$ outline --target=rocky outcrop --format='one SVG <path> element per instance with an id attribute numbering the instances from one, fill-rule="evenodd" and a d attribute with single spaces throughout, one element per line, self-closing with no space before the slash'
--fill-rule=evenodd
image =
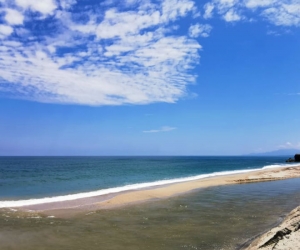
<path id="1" fill-rule="evenodd" d="M 300 162 L 300 154 L 295 154 L 294 158 L 290 158 L 285 161 L 287 162 Z"/>

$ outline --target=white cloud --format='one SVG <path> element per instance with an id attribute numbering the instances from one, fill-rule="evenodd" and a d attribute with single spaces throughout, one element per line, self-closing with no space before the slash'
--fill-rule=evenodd
<path id="1" fill-rule="evenodd" d="M 160 129 L 148 130 L 142 132 L 144 133 L 156 133 L 163 132 L 167 132 L 177 129 L 176 127 L 162 126 L 164 127 L 161 127 Z"/>
<path id="2" fill-rule="evenodd" d="M 300 26 L 300 0 L 246 0 L 242 1 L 236 0 L 212 0 L 204 5 L 204 12 L 205 10 L 204 18 L 208 18 L 212 17 L 212 10 L 217 10 L 214 12 L 218 13 L 221 18 L 228 22 L 238 21 L 243 20 L 248 20 L 249 22 L 262 17 L 267 21 L 272 24 L 278 26 Z M 253 15 L 256 17 L 253 20 Z"/>
<path id="3" fill-rule="evenodd" d="M 170 0 L 166 1 L 162 1 L 162 15 L 161 17 L 163 21 L 172 21 L 177 19 L 178 17 L 182 17 L 186 15 L 190 12 L 194 10 L 194 2 L 189 0 L 184 1 L 180 0 Z"/>
<path id="4" fill-rule="evenodd" d="M 189 34 L 190 36 L 195 38 L 196 37 L 202 36 L 203 37 L 208 37 L 212 29 L 212 26 L 207 24 L 194 24 L 196 25 L 191 25 L 189 29 Z"/>
<path id="5" fill-rule="evenodd" d="M 52 14 L 55 9 L 57 8 L 56 1 L 52 0 L 15 0 L 17 5 L 20 7 L 22 7 L 24 9 L 31 9 L 32 11 L 36 11 L 41 13 L 45 15 L 50 14 Z"/>
<path id="6" fill-rule="evenodd" d="M 212 3 L 208 3 L 204 5 L 204 13 L 203 17 L 206 19 L 210 18 L 212 17 L 214 8 L 215 8 L 213 4 Z"/>
<path id="7" fill-rule="evenodd" d="M 230 10 L 226 12 L 226 13 L 223 17 L 225 21 L 230 22 L 238 21 L 242 19 L 242 17 L 232 9 L 230 9 Z"/>
<path id="8" fill-rule="evenodd" d="M 217 0 L 215 1 L 217 5 L 217 6 L 220 11 L 224 11 L 222 10 L 226 11 L 231 8 L 237 5 L 238 3 L 239 5 L 239 1 L 237 0 Z"/>
<path id="9" fill-rule="evenodd" d="M 148 1 L 137 1 L 135 8 L 131 10 L 111 7 L 107 5 L 93 5 L 93 11 L 83 7 L 81 12 L 73 13 L 68 10 L 56 10 L 56 3 L 66 9 L 70 8 L 77 2 L 71 1 L 56 2 L 48 0 L 43 1 L 43 6 L 32 0 L 16 0 L 19 6 L 46 14 L 53 14 L 50 29 L 40 30 L 45 24 L 45 19 L 33 19 L 29 12 L 24 12 L 26 20 L 26 27 L 17 27 L 16 32 L 22 39 L 12 36 L 4 40 L 0 44 L 1 53 L 0 68 L 0 87 L 8 93 L 14 93 L 14 96 L 43 102 L 70 103 L 90 105 L 106 105 L 143 104 L 155 102 L 175 102 L 181 97 L 186 95 L 186 86 L 195 81 L 196 76 L 189 72 L 198 63 L 200 46 L 197 41 L 185 35 L 178 36 L 173 32 L 178 27 L 173 22 L 195 12 L 194 2 L 189 0 L 165 0 L 160 3 Z M 9 26 L 1 25 L 3 30 Z"/>
<path id="10" fill-rule="evenodd" d="M 206 19 L 211 18 L 214 10 L 226 21 L 229 22 L 238 21 L 242 19 L 242 15 L 238 14 L 238 10 L 241 5 L 241 1 L 235 0 L 213 0 L 204 5 L 204 12 L 205 10 L 204 17 Z"/>
<path id="11" fill-rule="evenodd" d="M 77 3 L 77 0 L 60 0 L 60 6 L 64 9 L 68 9 L 70 8 Z"/>
<path id="12" fill-rule="evenodd" d="M 193 83 L 197 77 L 191 71 L 198 63 L 201 46 L 194 38 L 199 36 L 208 37 L 212 27 L 207 24 L 194 24 L 190 26 L 188 34 L 180 34 L 176 31 L 184 18 L 184 24 L 191 18 L 195 18 L 199 12 L 194 0 L 127 0 L 121 3 L 116 0 L 109 0 L 93 5 L 80 6 L 85 1 L 67 0 L 15 0 L 16 6 L 10 1 L 3 2 L 2 18 L 4 23 L 0 25 L 0 44 L 1 56 L 0 65 L 0 88 L 21 98 L 46 102 L 102 105 L 143 104 L 157 102 L 174 102 L 187 94 L 187 85 Z M 255 18 L 261 18 L 275 25 L 286 26 L 300 26 L 300 0 L 243 0 L 212 0 L 205 3 L 203 18 L 207 19 L 216 16 L 228 22 L 251 20 L 250 15 L 255 14 Z M 76 13 L 71 11 L 76 8 Z"/>
<path id="13" fill-rule="evenodd" d="M 13 30 L 13 28 L 11 26 L 5 25 L 0 24 L 0 34 L 2 34 L 4 36 L 8 36 L 12 34 Z"/>
<path id="14" fill-rule="evenodd" d="M 276 25 L 281 26 L 300 26 L 300 4 L 282 4 L 278 6 L 265 9 L 262 14 L 270 21 Z"/>
<path id="15" fill-rule="evenodd" d="M 98 25 L 96 33 L 99 39 L 107 39 L 119 37 L 121 38 L 128 35 L 132 35 L 139 34 L 140 30 L 154 26 L 159 24 L 161 20 L 159 19 L 162 17 L 159 12 L 155 10 L 151 13 L 147 13 L 147 11 L 139 12 L 138 13 L 118 12 L 115 10 L 110 10 L 105 13 L 105 17 L 103 21 Z"/>
<path id="16" fill-rule="evenodd" d="M 247 8 L 251 8 L 266 7 L 271 5 L 277 1 L 278 0 L 247 0 L 246 2 L 245 0 L 245 5 Z"/>
<path id="17" fill-rule="evenodd" d="M 5 12 L 6 12 L 5 17 L 6 22 L 11 25 L 22 25 L 24 20 L 24 18 L 23 14 L 18 11 L 17 11 L 13 9 L 6 9 Z"/>

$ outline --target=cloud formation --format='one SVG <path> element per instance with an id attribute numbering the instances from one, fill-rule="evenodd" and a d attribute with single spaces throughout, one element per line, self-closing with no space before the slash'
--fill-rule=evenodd
<path id="1" fill-rule="evenodd" d="M 167 132 L 177 129 L 176 127 L 164 126 L 159 129 L 149 130 L 143 131 L 143 133 L 156 133 L 163 132 Z"/>
<path id="2" fill-rule="evenodd" d="M 202 24 L 196 23 L 198 24 L 192 25 L 190 26 L 189 31 L 189 35 L 194 38 L 201 36 L 204 37 L 208 37 L 212 29 L 212 26 L 208 24 Z"/>
<path id="3" fill-rule="evenodd" d="M 204 18 L 211 18 L 215 15 L 219 15 L 223 19 L 228 22 L 234 22 L 242 20 L 250 20 L 262 18 L 272 24 L 278 26 L 300 26 L 300 0 L 233 0 L 212 0 L 204 5 L 203 9 L 204 13 Z"/>
<path id="4" fill-rule="evenodd" d="M 24 17 L 20 12 L 13 9 L 6 9 L 5 12 L 6 12 L 5 15 L 5 21 L 10 25 L 22 25 L 24 21 Z"/>
<path id="5" fill-rule="evenodd" d="M 146 104 L 156 102 L 167 102 L 172 103 L 187 95 L 187 86 L 195 82 L 198 73 L 193 70 L 199 61 L 199 52 L 202 48 L 196 39 L 209 36 L 213 27 L 208 23 L 211 18 L 220 18 L 226 22 L 236 23 L 240 21 L 262 20 L 277 26 L 300 26 L 300 0 L 208 0 L 200 9 L 195 0 L 128 0 L 122 1 L 112 0 L 98 1 L 70 0 L 45 0 L 41 1 L 31 0 L 0 0 L 0 93 L 10 96 L 43 102 L 80 104 L 85 105 L 103 105 Z M 202 19 L 206 24 L 200 23 Z"/>
<path id="6" fill-rule="evenodd" d="M 191 0 L 135 1 L 107 1 L 90 5 L 85 5 L 85 1 L 67 0 L 45 0 L 41 1 L 31 0 L 16 0 L 14 5 L 11 1 L 1 1 L 1 13 L 3 13 L 0 24 L 0 90 L 16 97 L 45 102 L 82 104 L 87 105 L 104 105 L 145 104 L 155 102 L 174 102 L 186 94 L 186 86 L 195 81 L 196 75 L 192 74 L 191 69 L 199 62 L 199 51 L 201 47 L 197 41 L 188 35 L 188 28 L 185 34 L 175 34 L 180 20 L 196 13 L 195 3 Z"/>

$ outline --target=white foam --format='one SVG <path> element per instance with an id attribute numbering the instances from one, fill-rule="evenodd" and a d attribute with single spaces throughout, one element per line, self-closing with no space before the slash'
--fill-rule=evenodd
<path id="1" fill-rule="evenodd" d="M 265 169 L 282 167 L 293 166 L 297 166 L 297 164 L 278 164 L 276 165 L 269 165 L 259 169 L 254 169 L 238 170 L 217 172 L 189 177 L 172 179 L 168 180 L 161 180 L 153 182 L 141 183 L 105 189 L 95 191 L 73 194 L 60 196 L 40 198 L 38 199 L 21 200 L 5 201 L 0 201 L 0 208 L 19 207 L 34 205 L 66 201 L 70 201 L 85 198 L 95 197 L 98 196 L 123 192 L 124 191 L 128 191 L 165 185 L 183 182 L 197 180 L 212 177 L 218 176 L 222 176 L 234 174 L 245 173 Z"/>
<path id="2" fill-rule="evenodd" d="M 298 163 L 290 163 L 288 164 L 279 164 L 269 165 L 262 168 L 263 169 L 279 168 L 284 167 L 292 167 L 299 166 L 300 164 Z"/>

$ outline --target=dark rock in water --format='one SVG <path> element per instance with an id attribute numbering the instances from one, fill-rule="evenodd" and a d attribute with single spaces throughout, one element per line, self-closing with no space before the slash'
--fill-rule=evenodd
<path id="1" fill-rule="evenodd" d="M 285 161 L 287 162 L 300 162 L 300 154 L 295 154 L 294 158 L 290 158 Z"/>
<path id="2" fill-rule="evenodd" d="M 295 159 L 291 158 L 290 158 L 285 161 L 287 162 L 295 162 Z"/>

